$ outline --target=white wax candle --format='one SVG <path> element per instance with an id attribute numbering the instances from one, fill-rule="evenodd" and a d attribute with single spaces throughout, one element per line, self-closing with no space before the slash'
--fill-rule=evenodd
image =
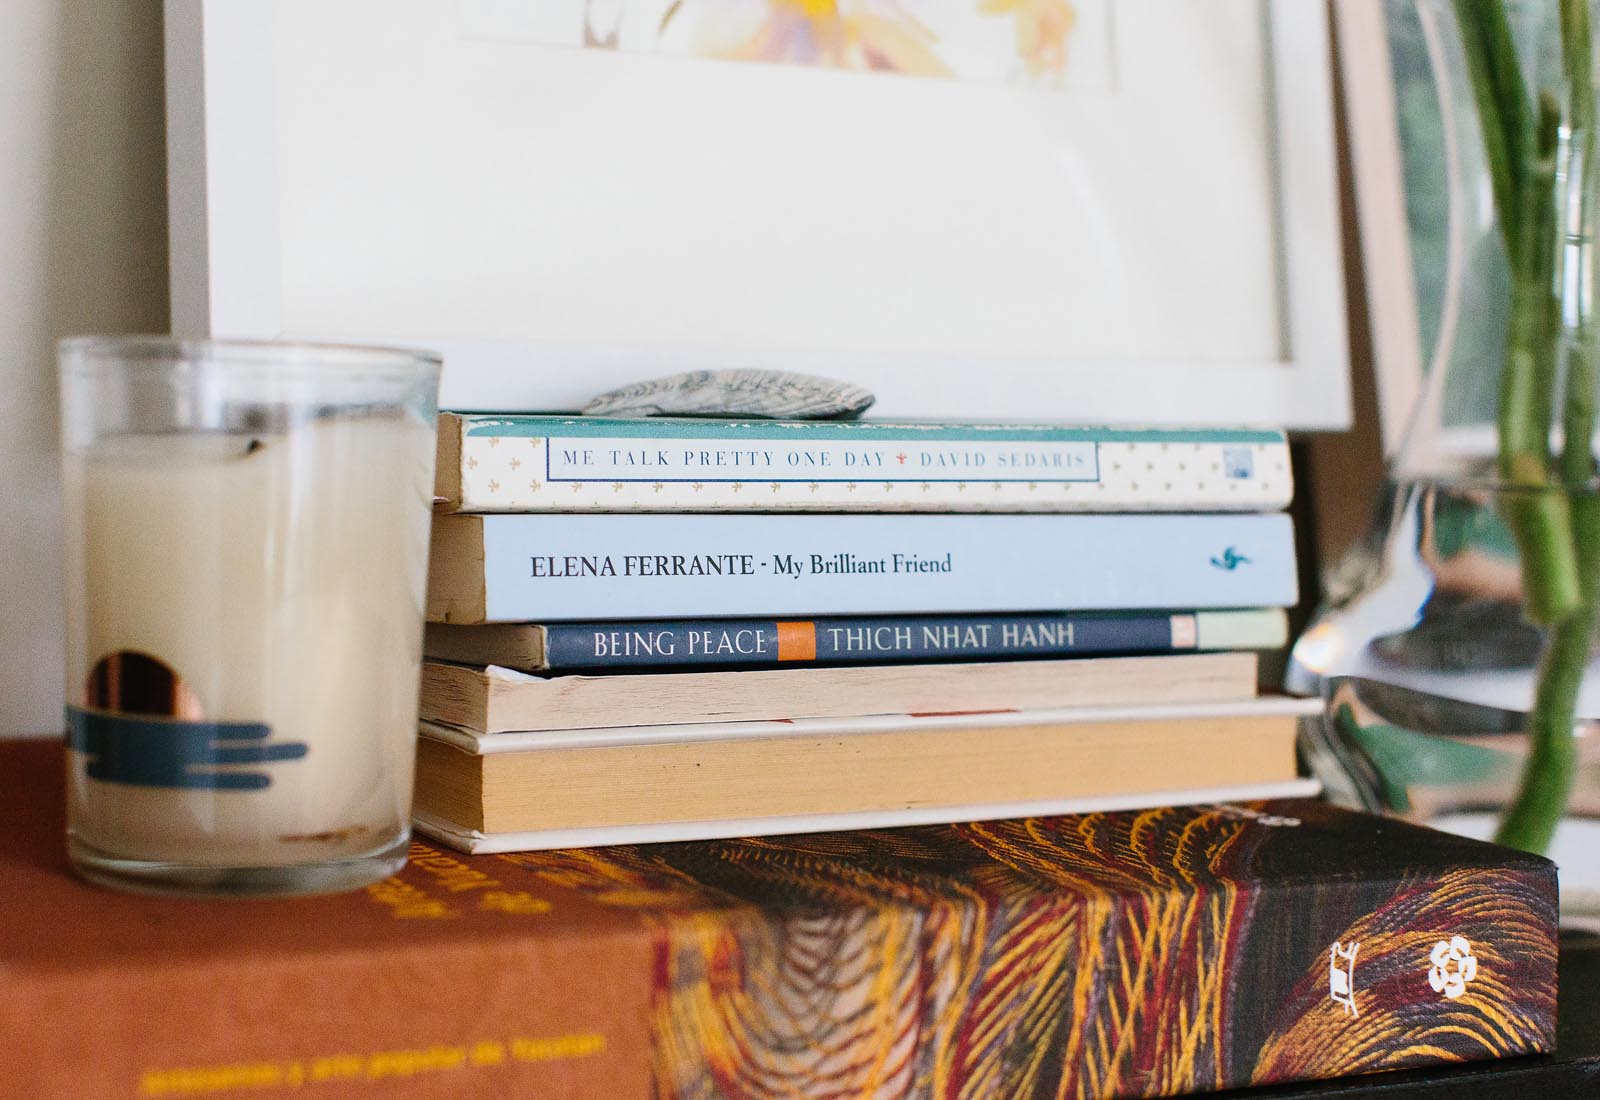
<path id="1" fill-rule="evenodd" d="M 268 774 L 271 785 L 256 791 L 146 786 L 88 778 L 84 756 L 74 753 L 69 774 L 69 822 L 80 840 L 112 856 L 230 866 L 270 866 L 359 856 L 392 844 L 407 820 L 411 793 L 432 456 L 432 433 L 407 418 L 321 418 L 281 433 L 258 436 L 185 434 L 110 439 L 66 459 L 69 608 L 68 700 L 78 702 L 98 661 L 127 650 L 157 658 L 177 674 L 207 720 L 266 723 L 272 744 L 304 743 L 302 759 L 215 768 Z"/>

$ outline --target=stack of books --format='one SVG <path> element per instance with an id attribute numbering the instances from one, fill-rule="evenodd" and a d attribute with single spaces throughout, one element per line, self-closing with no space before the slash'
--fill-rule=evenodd
<path id="1" fill-rule="evenodd" d="M 1258 696 L 1255 652 L 1285 642 L 1284 608 L 1297 600 L 1286 439 L 1275 431 L 1081 429 L 1023 426 L 445 415 L 441 420 L 416 799 L 420 831 L 466 851 L 506 851 L 990 819 L 1306 794 L 1293 754 L 1295 719 L 1314 703 Z"/>

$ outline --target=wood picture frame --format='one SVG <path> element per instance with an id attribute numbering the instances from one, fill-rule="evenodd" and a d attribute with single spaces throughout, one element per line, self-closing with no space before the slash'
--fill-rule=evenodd
<path id="1" fill-rule="evenodd" d="M 1424 368 L 1415 279 L 1404 188 L 1404 171 L 1385 0 L 1343 0 L 1335 6 L 1349 151 L 1377 395 L 1379 433 L 1385 455 L 1394 455 L 1403 440 L 1408 418 L 1422 392 Z"/>
<path id="2" fill-rule="evenodd" d="M 516 40 L 516 0 L 334 0 L 310 6 L 268 0 L 167 0 L 168 159 L 173 329 L 183 335 L 309 338 L 431 346 L 446 357 L 441 403 L 457 410 L 566 410 L 613 386 L 689 368 L 743 366 L 798 370 L 850 379 L 877 393 L 876 417 L 1344 428 L 1350 412 L 1327 7 L 1298 0 L 1231 0 L 1173 23 L 1173 9 L 1145 0 L 1117 0 L 1106 66 L 1119 84 L 1079 91 L 580 49 Z M 1099 9 L 1093 0 L 1073 0 L 1086 20 Z M 1217 133 L 1185 136 L 1208 118 Z"/>

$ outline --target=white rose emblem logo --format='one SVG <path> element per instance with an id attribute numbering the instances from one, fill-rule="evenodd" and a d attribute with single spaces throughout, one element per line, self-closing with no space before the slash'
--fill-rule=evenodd
<path id="1" fill-rule="evenodd" d="M 1471 946 L 1468 940 L 1461 936 L 1454 936 L 1448 941 L 1442 940 L 1435 944 L 1430 954 L 1431 965 L 1428 978 L 1431 988 L 1452 1000 L 1459 998 L 1465 991 L 1466 984 L 1475 979 L 1477 972 L 1477 960 L 1471 952 Z"/>

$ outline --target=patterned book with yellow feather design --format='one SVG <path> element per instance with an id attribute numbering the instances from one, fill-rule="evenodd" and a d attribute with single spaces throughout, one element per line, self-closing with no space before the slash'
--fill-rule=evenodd
<path id="1" fill-rule="evenodd" d="M 0 759 L 0 876 L 13 903 L 0 911 L 0 1032 L 7 1036 L 3 1092 L 20 1096 L 451 1098 L 530 1096 L 608 1100 L 955 1100 L 1155 1097 L 1548 1051 L 1555 1025 L 1557 896 L 1554 865 L 1540 858 L 1309 801 L 1272 801 L 913 828 L 469 857 L 417 842 L 405 872 L 362 893 L 243 906 L 108 894 L 73 879 L 60 854 L 60 747 L 14 745 Z M 92 1032 L 61 1025 L 92 1006 Z"/>
<path id="2" fill-rule="evenodd" d="M 1551 1048 L 1556 1023 L 1556 868 L 1541 858 L 1310 801 L 1278 801 L 846 833 L 504 856 L 542 879 L 638 914 L 658 937 L 651 1014 L 656 1095 L 677 1098 L 1144 1098 L 1530 1053 Z"/>

